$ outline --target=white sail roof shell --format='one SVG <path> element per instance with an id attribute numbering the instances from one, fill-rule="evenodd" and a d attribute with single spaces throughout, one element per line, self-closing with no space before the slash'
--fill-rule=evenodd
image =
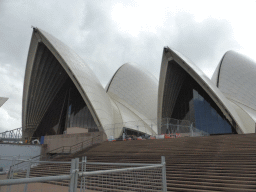
<path id="1" fill-rule="evenodd" d="M 158 83 L 155 77 L 147 71 L 141 68 L 134 64 L 127 63 L 121 66 L 115 74 L 107 87 L 107 92 L 114 94 L 125 101 L 139 112 L 143 114 L 148 119 L 156 119 L 157 109 L 157 95 Z"/>
<path id="2" fill-rule="evenodd" d="M 136 130 L 140 128 L 137 128 L 142 126 L 141 131 L 150 134 L 157 132 L 156 126 L 157 120 L 157 97 L 158 83 L 155 77 L 147 71 L 141 68 L 134 64 L 126 63 L 119 68 L 110 81 L 106 87 L 106 91 L 117 105 L 122 116 L 123 122 L 125 127 Z M 137 121 L 139 125 L 135 125 Z"/>
<path id="3" fill-rule="evenodd" d="M 23 97 L 23 127 L 26 127 L 25 123 L 27 106 L 28 91 L 30 83 L 31 73 L 33 67 L 33 63 L 35 58 L 36 48 L 40 42 L 44 43 L 56 58 L 65 70 L 77 88 L 84 100 L 94 118 L 95 122 L 99 127 L 103 127 L 110 124 L 115 124 L 114 119 L 114 112 L 112 106 L 111 101 L 108 95 L 98 79 L 90 68 L 73 50 L 68 47 L 63 43 L 56 38 L 44 31 L 39 29 L 35 29 L 33 33 L 29 52 L 28 57 L 25 77 Z"/>
<path id="4" fill-rule="evenodd" d="M 216 69 L 212 77 L 212 80 L 225 96 L 227 98 L 232 102 L 241 108 L 250 115 L 252 119 L 256 122 L 256 85 L 255 87 L 256 79 L 256 62 L 253 60 L 237 52 L 233 51 L 227 51 L 224 55 Z"/>

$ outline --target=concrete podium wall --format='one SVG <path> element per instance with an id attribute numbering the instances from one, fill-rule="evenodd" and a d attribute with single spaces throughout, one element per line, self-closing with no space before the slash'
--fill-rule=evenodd
<path id="1" fill-rule="evenodd" d="M 93 138 L 97 137 L 97 139 L 92 142 L 95 143 L 100 143 L 107 139 L 106 138 L 105 134 L 102 132 L 92 132 L 90 133 L 83 133 L 58 135 L 45 136 L 44 139 L 44 145 L 47 145 L 46 153 L 50 151 L 58 148 L 64 146 L 72 146 L 79 143 L 83 142 L 87 140 L 89 141 L 90 140 Z"/>

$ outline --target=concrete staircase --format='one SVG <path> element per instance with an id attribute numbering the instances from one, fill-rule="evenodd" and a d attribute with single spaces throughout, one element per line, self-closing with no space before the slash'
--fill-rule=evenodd
<path id="1" fill-rule="evenodd" d="M 249 134 L 245 135 L 226 135 L 203 137 L 186 137 L 173 139 L 155 140 L 127 141 L 105 142 L 72 155 L 59 157 L 54 159 L 56 161 L 60 160 L 68 161 L 72 158 L 86 156 L 89 162 L 120 162 L 143 163 L 160 163 L 161 156 L 165 156 L 167 165 L 167 183 L 168 191 L 185 191 L 189 192 L 196 191 L 202 192 L 219 191 L 242 192 L 243 191 L 256 191 L 256 134 Z M 31 169 L 31 177 L 49 175 L 69 174 L 70 165 L 46 165 L 36 167 Z M 91 189 L 99 191 L 136 191 L 136 186 L 128 188 L 120 188 L 115 190 L 108 188 L 118 179 L 113 176 L 113 180 L 106 183 L 102 182 L 91 186 Z M 143 183 L 145 186 L 145 191 L 158 191 L 158 187 L 151 189 L 149 183 Z M 68 182 L 59 182 L 59 184 L 68 185 Z M 19 174 L 18 177 L 24 177 L 24 174 Z"/>

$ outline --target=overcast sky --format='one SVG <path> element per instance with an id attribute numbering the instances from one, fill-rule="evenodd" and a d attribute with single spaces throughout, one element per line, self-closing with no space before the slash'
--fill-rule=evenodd
<path id="1" fill-rule="evenodd" d="M 210 78 L 222 56 L 229 50 L 237 50 L 255 59 L 256 31 L 255 23 L 256 13 L 256 1 L 204 1 L 159 0 L 155 1 L 95 0 L 75 0 L 71 1 L 63 0 L 0 0 L 0 97 L 8 97 L 9 99 L 0 109 L 0 131 L 21 127 L 22 98 L 24 75 L 28 50 L 32 32 L 31 25 L 44 30 L 56 37 L 75 50 L 93 70 L 101 82 L 105 86 L 119 66 L 127 62 L 133 62 L 147 69 L 158 79 L 159 75 L 163 47 L 168 46 L 177 50 L 190 59 Z"/>

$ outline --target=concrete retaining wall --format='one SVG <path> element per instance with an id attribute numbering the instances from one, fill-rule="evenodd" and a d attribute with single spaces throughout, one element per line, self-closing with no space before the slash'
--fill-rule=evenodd
<path id="1" fill-rule="evenodd" d="M 97 138 L 97 142 L 96 140 L 92 143 L 100 143 L 104 141 L 104 138 L 106 141 L 105 134 L 101 132 L 92 132 L 90 133 L 83 133 L 73 134 L 57 135 L 45 136 L 44 139 L 44 144 L 47 145 L 46 153 L 50 151 L 58 148 L 64 146 L 72 146 L 79 143 L 83 142 L 87 140 L 91 140 L 93 138 L 97 137 Z M 100 136 L 98 137 L 96 136 Z"/>

